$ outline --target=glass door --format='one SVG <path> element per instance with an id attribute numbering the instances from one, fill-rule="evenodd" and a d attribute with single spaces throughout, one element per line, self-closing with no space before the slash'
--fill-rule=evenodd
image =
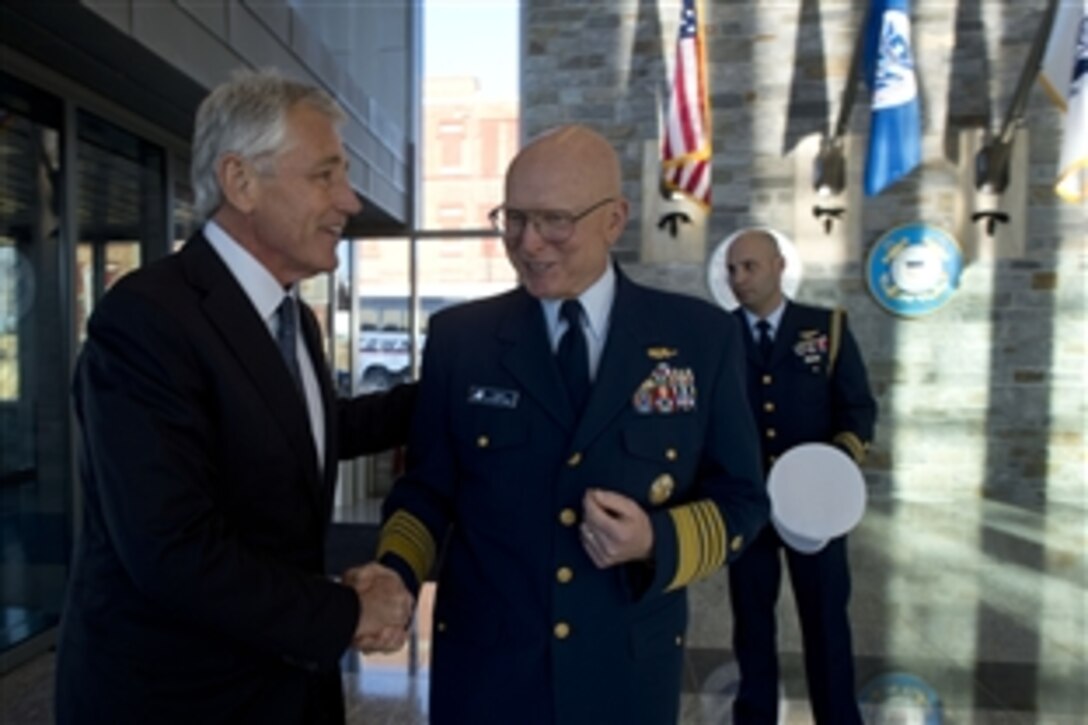
<path id="1" fill-rule="evenodd" d="M 67 340 L 63 334 L 66 310 L 58 294 L 62 264 L 60 203 L 62 194 L 61 109 L 60 101 L 0 73 L 0 673 L 11 651 L 26 640 L 48 631 L 58 623 L 71 546 L 71 474 L 68 438 Z"/>
<path id="2" fill-rule="evenodd" d="M 175 232 L 166 218 L 165 160 L 162 149 L 88 112 L 80 111 L 78 115 L 78 238 L 75 273 L 76 331 L 80 343 L 85 338 L 87 321 L 97 300 L 119 279 L 149 259 L 162 255 L 172 248 Z"/>

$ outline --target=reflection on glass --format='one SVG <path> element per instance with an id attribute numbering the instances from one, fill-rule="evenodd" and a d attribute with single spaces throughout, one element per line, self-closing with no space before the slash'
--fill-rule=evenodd
<path id="1" fill-rule="evenodd" d="M 196 230 L 198 225 L 194 209 L 194 196 L 191 186 L 186 180 L 188 176 L 188 163 L 177 160 L 175 166 L 179 171 L 175 178 L 173 202 L 173 234 L 172 251 L 177 251 Z"/>
<path id="2" fill-rule="evenodd" d="M 79 344 L 85 342 L 87 323 L 93 310 L 95 299 L 94 246 L 86 242 L 77 244 L 75 263 L 74 286 L 75 325 Z"/>
<path id="3" fill-rule="evenodd" d="M 76 263 L 74 279 L 75 291 L 75 321 L 78 341 L 82 343 L 86 336 L 86 326 L 97 300 L 122 277 L 141 266 L 141 244 L 136 241 L 110 241 L 105 243 L 79 242 L 76 249 Z"/>
<path id="4" fill-rule="evenodd" d="M 151 258 L 168 251 L 164 174 L 165 170 L 163 150 L 105 119 L 80 109 L 77 115 L 78 199 L 78 239 L 75 285 L 77 338 L 81 341 L 85 338 L 86 322 L 98 300 L 119 279 Z"/>
<path id="5" fill-rule="evenodd" d="M 122 242 L 116 241 L 105 245 L 105 265 L 104 286 L 106 291 L 123 276 L 139 267 L 141 262 L 140 243 L 133 241 Z"/>
<path id="6" fill-rule="evenodd" d="M 0 403 L 16 401 L 19 396 L 19 342 L 17 326 L 17 319 L 19 315 L 20 286 L 33 281 L 29 274 L 20 275 L 21 262 L 15 249 L 14 240 L 9 237 L 0 237 Z"/>
<path id="7" fill-rule="evenodd" d="M 70 517 L 68 447 L 64 434 L 69 417 L 64 325 L 67 317 L 58 299 L 59 264 L 57 203 L 62 177 L 56 121 L 60 115 L 57 101 L 25 87 L 0 73 L 0 336 L 0 580 L 0 653 L 6 653 L 26 640 L 50 629 L 58 622 L 71 542 L 68 522 Z"/>

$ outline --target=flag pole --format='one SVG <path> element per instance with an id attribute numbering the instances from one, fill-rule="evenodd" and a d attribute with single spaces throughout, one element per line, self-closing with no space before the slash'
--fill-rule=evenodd
<path id="1" fill-rule="evenodd" d="M 1016 89 L 1011 99 L 999 133 L 978 152 L 975 161 L 975 188 L 995 193 L 1002 193 L 1008 185 L 1009 161 L 1017 128 L 1022 124 L 1024 113 L 1031 88 L 1040 70 L 1042 61 L 1058 5 L 1060 0 L 1049 0 L 1048 4 L 1025 63 Z"/>
<path id="2" fill-rule="evenodd" d="M 856 39 L 842 96 L 842 100 L 832 139 L 840 143 L 847 130 L 851 113 L 856 100 L 861 64 L 871 6 L 867 6 L 866 10 Z"/>
<path id="3" fill-rule="evenodd" d="M 845 187 L 845 162 L 843 142 L 849 123 L 849 119 L 856 101 L 857 91 L 870 9 L 867 7 L 857 35 L 844 85 L 837 119 L 831 135 L 823 137 L 815 163 L 813 185 L 818 194 L 825 197 L 839 194 Z M 818 204 L 813 207 L 813 214 L 817 220 L 823 219 L 825 233 L 830 233 L 834 220 L 840 218 L 845 212 L 844 207 L 826 206 Z"/>

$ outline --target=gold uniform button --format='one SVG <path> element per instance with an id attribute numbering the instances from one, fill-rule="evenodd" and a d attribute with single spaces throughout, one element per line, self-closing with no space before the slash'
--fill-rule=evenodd
<path id="1" fill-rule="evenodd" d="M 730 550 L 733 552 L 737 552 L 742 548 L 743 544 L 743 538 L 741 535 L 737 535 L 731 540 L 730 545 Z"/>
<path id="2" fill-rule="evenodd" d="M 771 428 L 770 428 L 766 430 L 766 437 L 769 439 L 773 439 L 776 437 L 776 433 L 775 429 Z"/>
<path id="3" fill-rule="evenodd" d="M 556 578 L 559 583 L 567 583 L 571 581 L 573 577 L 573 571 L 568 567 L 559 567 L 556 573 Z"/>
<path id="4" fill-rule="evenodd" d="M 577 514 L 572 508 L 564 508 L 559 515 L 559 521 L 565 526 L 569 527 L 574 525 L 577 521 Z"/>
<path id="5" fill-rule="evenodd" d="M 678 456 L 678 452 L 673 448 L 668 448 L 665 452 L 665 456 L 667 460 L 671 461 L 675 461 Z"/>
<path id="6" fill-rule="evenodd" d="M 762 383 L 765 385 L 770 385 L 773 381 L 773 377 L 769 374 L 764 374 L 762 377 Z"/>
<path id="7" fill-rule="evenodd" d="M 440 632 L 445 632 L 447 627 L 445 622 L 441 621 L 437 623 L 437 630 Z"/>
<path id="8" fill-rule="evenodd" d="M 649 492 L 649 499 L 652 504 L 657 505 L 661 505 L 671 497 L 675 487 L 675 482 L 671 475 L 666 473 L 658 476 L 652 483 Z"/>
<path id="9" fill-rule="evenodd" d="M 554 627 L 553 631 L 556 638 L 561 640 L 567 638 L 570 634 L 570 626 L 565 622 L 559 622 Z"/>
<path id="10" fill-rule="evenodd" d="M 765 402 L 763 406 L 764 411 L 769 412 L 774 412 L 775 408 L 775 404 L 772 402 Z"/>
<path id="11" fill-rule="evenodd" d="M 489 446 L 490 442 L 489 437 L 485 435 L 480 435 L 477 439 L 477 446 L 480 448 L 485 448 Z"/>
<path id="12" fill-rule="evenodd" d="M 570 456 L 567 461 L 567 465 L 570 467 L 575 467 L 579 465 L 582 460 L 582 455 L 580 452 L 576 452 Z"/>

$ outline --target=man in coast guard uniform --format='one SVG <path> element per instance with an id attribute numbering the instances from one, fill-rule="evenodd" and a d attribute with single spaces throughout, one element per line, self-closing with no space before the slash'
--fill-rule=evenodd
<path id="1" fill-rule="evenodd" d="M 510 293 L 446 310 L 431 318 L 407 470 L 386 500 L 378 557 L 416 591 L 443 547 L 434 615 L 430 713 L 432 723 L 676 723 L 678 714 L 687 610 L 685 587 L 736 558 L 769 517 L 769 505 L 761 479 L 756 434 L 745 396 L 741 329 L 729 315 L 700 300 L 638 286 L 610 262 L 610 249 L 627 224 L 628 205 L 621 195 L 619 159 L 604 138 L 584 127 L 568 126 L 551 131 L 522 149 L 507 171 L 505 203 L 491 214 L 521 283 Z"/>
<path id="2" fill-rule="evenodd" d="M 876 412 L 862 359 L 843 312 L 799 304 L 785 298 L 780 289 L 784 262 L 774 237 L 765 230 L 750 230 L 735 238 L 727 254 L 728 282 L 741 305 L 733 314 L 743 327 L 748 363 L 748 396 L 760 433 L 764 472 L 769 471 L 776 458 L 798 444 L 812 442 L 834 443 L 860 464 L 871 442 Z M 779 683 L 775 636 L 775 607 L 781 580 L 780 550 L 784 549 L 802 630 L 807 684 L 815 722 L 828 725 L 861 725 L 855 690 L 848 606 L 850 584 L 845 537 L 834 538 L 815 554 L 802 554 L 784 545 L 773 526 L 767 526 L 729 571 L 730 595 L 734 616 L 734 647 L 742 679 L 734 707 L 734 723 L 776 723 L 779 703 Z"/>

